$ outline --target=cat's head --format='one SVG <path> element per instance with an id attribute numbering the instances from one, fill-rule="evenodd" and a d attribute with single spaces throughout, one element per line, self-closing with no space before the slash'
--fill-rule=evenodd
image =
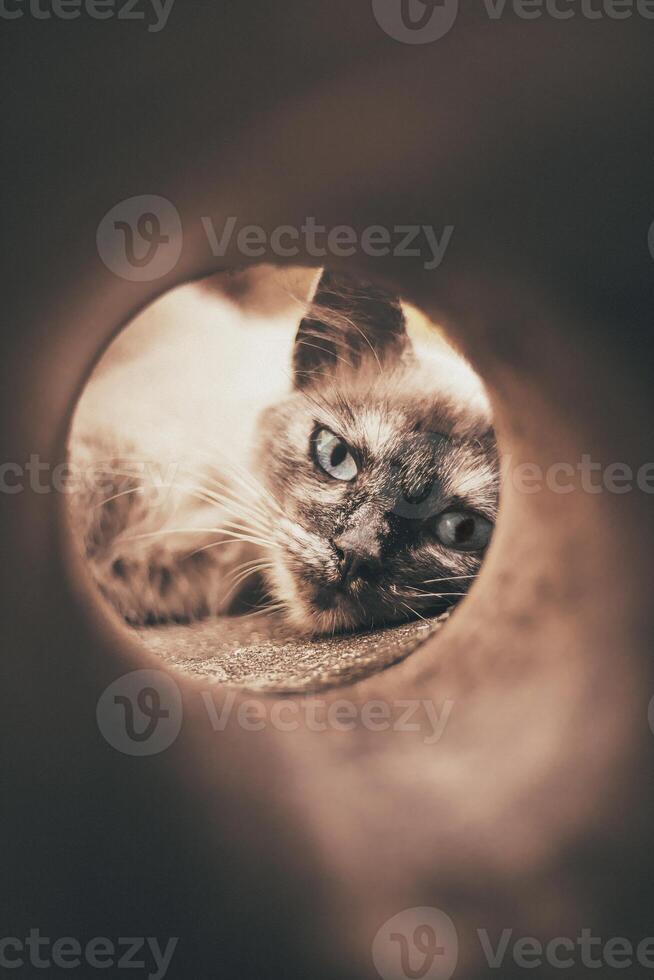
<path id="1" fill-rule="evenodd" d="M 295 628 L 310 633 L 323 633 L 395 622 L 445 609 L 466 591 L 478 570 L 492 532 L 498 501 L 497 460 L 488 404 L 479 380 L 461 359 L 446 351 L 419 359 L 410 343 L 400 302 L 376 286 L 326 272 L 320 278 L 312 306 L 301 323 L 294 344 L 294 391 L 263 417 L 257 455 L 261 475 L 275 503 L 271 517 L 276 542 L 268 584 L 274 598 L 282 603 Z"/>

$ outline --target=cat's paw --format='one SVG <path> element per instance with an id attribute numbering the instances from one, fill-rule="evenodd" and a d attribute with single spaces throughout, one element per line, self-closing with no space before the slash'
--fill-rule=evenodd
<path id="1" fill-rule="evenodd" d="M 163 549 L 160 553 L 150 554 L 146 558 L 133 556 L 126 552 L 113 554 L 109 560 L 96 567 L 95 575 L 98 586 L 105 597 L 129 624 L 135 626 L 149 626 L 171 623 L 187 623 L 205 618 L 215 611 L 207 580 L 207 561 L 202 554 L 176 559 Z"/>
<path id="2" fill-rule="evenodd" d="M 126 447 L 124 456 L 110 452 L 102 438 L 92 439 L 79 438 L 73 444 L 71 450 L 71 462 L 74 472 L 80 477 L 77 492 L 71 495 L 69 505 L 71 521 L 87 557 L 92 561 L 105 559 L 117 538 L 129 529 L 133 529 L 146 520 L 153 510 L 152 493 L 144 481 Z"/>

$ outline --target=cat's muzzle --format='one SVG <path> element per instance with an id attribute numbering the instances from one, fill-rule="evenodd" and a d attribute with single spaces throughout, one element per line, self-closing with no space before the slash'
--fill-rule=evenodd
<path id="1" fill-rule="evenodd" d="M 315 605 L 324 611 L 361 602 L 365 597 L 366 593 L 372 591 L 382 572 L 382 565 L 378 558 L 351 553 L 340 554 L 335 577 L 328 580 L 322 579 L 314 584 L 312 597 Z"/>

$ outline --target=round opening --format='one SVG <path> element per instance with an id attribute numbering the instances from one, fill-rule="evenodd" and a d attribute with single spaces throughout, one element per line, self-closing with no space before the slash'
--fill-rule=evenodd
<path id="1" fill-rule="evenodd" d="M 125 328 L 99 361 L 78 403 L 69 441 L 69 473 L 77 485 L 69 497 L 74 536 L 106 605 L 157 655 L 178 668 L 222 682 L 260 689 L 308 690 L 352 680 L 400 660 L 441 626 L 475 581 L 491 537 L 498 505 L 498 461 L 488 401 L 479 378 L 428 318 L 378 285 L 331 270 L 261 267 L 217 275 L 173 290 L 146 309 Z"/>

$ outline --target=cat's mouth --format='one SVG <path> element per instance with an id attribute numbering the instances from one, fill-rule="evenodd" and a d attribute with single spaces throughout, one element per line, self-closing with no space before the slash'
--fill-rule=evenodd
<path id="1" fill-rule="evenodd" d="M 387 599 L 386 591 L 380 582 L 369 582 L 362 579 L 358 579 L 353 582 L 321 583 L 310 588 L 310 602 L 315 611 L 322 613 L 336 613 L 349 623 L 351 628 L 361 627 L 373 621 L 380 623 L 396 622 L 406 617 L 405 611 Z"/>
<path id="2" fill-rule="evenodd" d="M 330 584 L 326 585 L 317 586 L 313 589 L 312 602 L 320 611 L 327 611 L 346 608 L 349 609 L 357 603 L 357 596 L 355 595 L 351 586 L 340 584 Z"/>
<path id="3" fill-rule="evenodd" d="M 319 582 L 306 578 L 304 596 L 315 613 L 334 613 L 349 625 L 350 629 L 361 628 L 373 622 L 380 625 L 396 623 L 409 619 L 436 616 L 455 605 L 462 593 L 446 592 L 430 597 L 418 595 L 415 589 L 401 587 L 388 581 L 357 579 L 353 581 Z"/>

